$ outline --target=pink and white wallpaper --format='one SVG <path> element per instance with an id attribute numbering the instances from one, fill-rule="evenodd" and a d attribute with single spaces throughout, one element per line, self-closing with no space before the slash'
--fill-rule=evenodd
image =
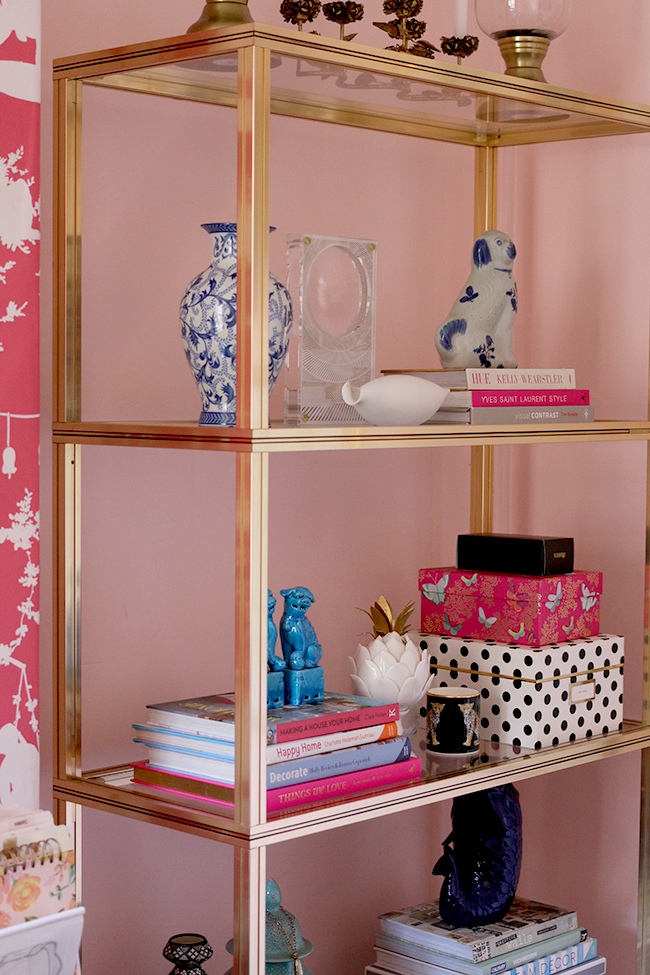
<path id="1" fill-rule="evenodd" d="M 40 92 L 40 0 L 0 0 L 0 452 L 2 459 L 0 471 L 0 803 L 38 807 L 39 739 L 38 707 L 39 457 L 39 323 L 40 213 L 39 158 Z"/>

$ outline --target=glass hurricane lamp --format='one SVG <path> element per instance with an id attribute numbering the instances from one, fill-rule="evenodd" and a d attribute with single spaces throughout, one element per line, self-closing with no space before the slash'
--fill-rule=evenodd
<path id="1" fill-rule="evenodd" d="M 497 41 L 506 64 L 505 74 L 545 82 L 541 66 L 551 41 L 565 30 L 570 19 L 572 0 L 475 0 L 475 10 L 478 23 L 483 32 Z"/>
<path id="2" fill-rule="evenodd" d="M 203 31 L 233 25 L 253 22 L 253 18 L 248 8 L 248 0 L 206 0 L 205 6 L 199 18 L 188 28 L 187 33 Z"/>

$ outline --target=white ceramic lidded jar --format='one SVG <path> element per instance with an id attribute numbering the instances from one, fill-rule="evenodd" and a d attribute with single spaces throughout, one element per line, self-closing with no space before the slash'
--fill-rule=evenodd
<path id="1" fill-rule="evenodd" d="M 191 282 L 184 295 L 180 307 L 181 331 L 187 359 L 201 397 L 202 407 L 199 421 L 201 425 L 236 426 L 237 274 L 237 225 L 233 223 L 208 223 L 202 225 L 212 239 L 212 264 Z M 286 355 L 293 319 L 292 303 L 288 290 L 273 274 L 269 274 L 269 394 L 275 384 Z"/>

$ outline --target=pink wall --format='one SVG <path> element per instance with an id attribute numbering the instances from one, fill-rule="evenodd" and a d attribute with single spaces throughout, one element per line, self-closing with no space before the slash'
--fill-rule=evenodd
<path id="1" fill-rule="evenodd" d="M 98 767 L 136 755 L 129 726 L 144 716 L 144 703 L 232 687 L 234 459 L 193 452 L 87 448 L 84 452 L 83 618 L 85 707 L 84 764 Z M 232 112 L 96 90 L 85 96 L 84 315 L 89 327 L 84 353 L 84 417 L 194 418 L 200 408 L 178 337 L 177 304 L 189 279 L 208 263 L 209 247 L 200 222 L 235 217 L 234 120 Z M 518 245 L 517 278 L 521 299 L 515 346 L 522 365 L 575 365 L 601 416 L 646 416 L 649 203 L 645 183 L 647 136 L 512 151 L 503 163 L 500 221 Z M 472 236 L 472 152 L 418 141 L 275 118 L 272 125 L 272 269 L 284 279 L 284 242 L 289 231 L 369 237 L 378 240 L 378 369 L 437 362 L 431 336 L 465 278 Z M 416 597 L 418 568 L 452 561 L 456 534 L 467 529 L 469 452 L 441 450 L 271 457 L 270 586 L 307 584 L 317 596 L 312 616 L 324 647 L 328 686 L 348 689 L 347 657 L 365 626 L 358 611 L 383 593 L 397 605 Z M 84 810 L 84 970 L 94 975 L 168 970 L 160 954 L 168 936 L 184 929 L 205 932 L 216 950 L 209 973 L 229 967 L 224 945 L 232 933 L 232 857 L 229 849 L 198 838 Z M 497 530 L 573 534 L 580 566 L 605 572 L 604 629 L 627 635 L 629 715 L 639 715 L 644 525 L 645 447 L 622 445 L 502 449 L 497 461 Z M 521 894 L 576 906 L 618 975 L 633 975 L 635 962 L 639 758 L 635 754 L 535 780 L 521 787 L 526 832 Z M 319 975 L 358 975 L 369 961 L 379 911 L 436 895 L 437 883 L 429 874 L 448 829 L 449 804 L 442 805 L 271 848 L 267 866 L 316 949 L 309 966 Z M 43 9 L 43 413 L 43 499 L 49 500 L 51 141 L 51 59 L 55 57 L 181 33 L 199 13 L 201 3 L 52 0 Z M 545 72 L 557 84 L 642 102 L 650 102 L 650 16 L 641 0 L 621 5 L 576 0 L 573 24 L 551 47 Z M 44 599 L 42 685 L 44 729 L 50 729 L 51 609 Z M 453 3 L 424 0 L 432 40 L 453 30 Z M 382 19 L 380 0 L 368 0 L 357 40 L 379 47 L 385 42 L 371 22 Z M 500 55 L 485 38 L 472 66 L 499 71 Z M 275 4 L 249 0 L 260 21 L 282 24 Z M 48 745 L 44 749 L 43 802 L 49 797 Z M 45 512 L 44 553 L 50 551 L 50 511 Z"/>

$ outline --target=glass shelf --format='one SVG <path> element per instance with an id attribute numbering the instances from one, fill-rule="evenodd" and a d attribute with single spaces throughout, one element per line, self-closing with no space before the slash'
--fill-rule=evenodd
<path id="1" fill-rule="evenodd" d="M 646 107 L 572 92 L 537 82 L 476 71 L 463 67 L 281 28 L 252 24 L 225 28 L 202 35 L 192 35 L 55 61 L 54 78 L 75 78 L 103 86 L 235 107 L 237 94 L 237 48 L 253 45 L 271 50 L 271 111 L 275 113 L 420 136 L 469 145 L 512 145 L 643 131 L 650 128 L 650 113 Z"/>
<path id="2" fill-rule="evenodd" d="M 269 815 L 266 823 L 246 829 L 234 822 L 233 809 L 225 804 L 133 783 L 131 766 L 127 765 L 89 772 L 80 777 L 54 781 L 54 793 L 56 798 L 111 811 L 233 843 L 268 844 L 395 812 L 414 808 L 471 791 L 520 780 L 650 746 L 650 727 L 626 720 L 622 730 L 544 749 L 534 750 L 484 741 L 477 753 L 461 757 L 445 757 L 426 752 L 422 730 L 412 736 L 414 755 L 422 757 L 422 776 L 420 781 L 378 791 L 360 793 L 352 797 Z"/>
<path id="3" fill-rule="evenodd" d="M 624 421 L 604 420 L 583 424 L 553 424 L 489 426 L 427 425 L 416 427 L 378 427 L 367 425 L 356 427 L 315 426 L 299 427 L 273 425 L 267 429 L 251 430 L 236 428 L 201 426 L 190 422 L 164 423 L 86 422 L 53 424 L 53 438 L 55 443 L 122 445 L 194 448 L 253 453 L 284 451 L 447 445 L 484 445 L 506 443 L 650 440 L 650 421 Z"/>

